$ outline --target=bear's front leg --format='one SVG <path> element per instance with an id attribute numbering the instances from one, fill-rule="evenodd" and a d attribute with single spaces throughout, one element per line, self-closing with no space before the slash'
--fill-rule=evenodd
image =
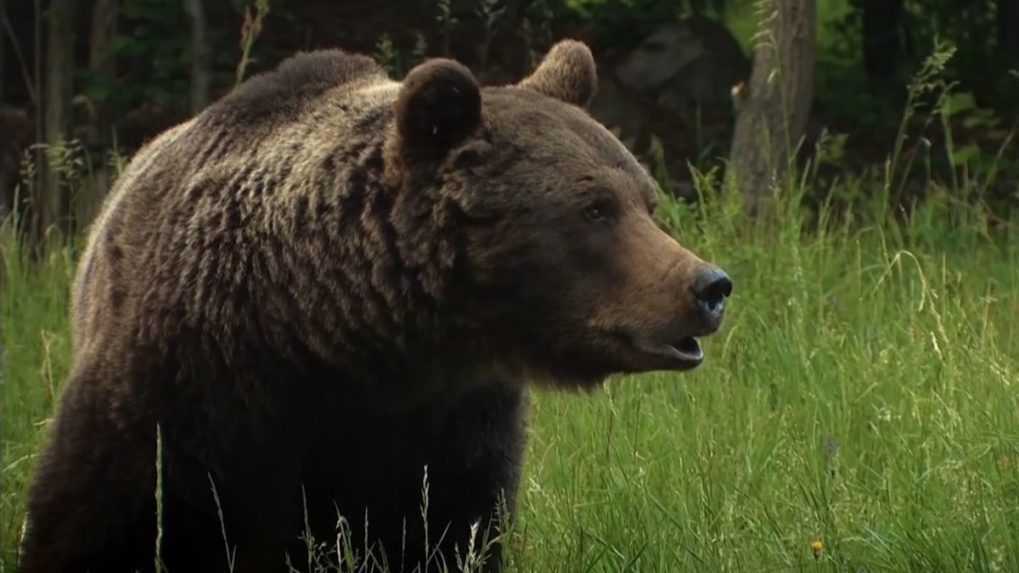
<path id="1" fill-rule="evenodd" d="M 469 549 L 485 562 L 484 571 L 501 571 L 503 539 L 497 539 L 511 520 L 514 511 L 525 442 L 524 423 L 526 395 L 522 387 L 499 384 L 475 390 L 466 396 L 444 417 L 428 463 L 428 503 L 429 543 L 436 544 L 444 533 L 438 548 L 449 566 L 456 569 L 457 558 L 466 559 Z"/>
<path id="2" fill-rule="evenodd" d="M 234 572 L 284 571 L 286 542 L 299 533 L 300 516 L 299 449 L 282 440 L 258 439 L 239 431 L 223 447 L 211 445 L 224 440 L 223 431 L 213 433 L 206 424 L 181 415 L 187 404 L 167 408 L 150 416 L 142 406 L 130 410 L 114 408 L 116 384 L 107 382 L 85 365 L 69 380 L 48 446 L 42 457 L 28 500 L 29 520 L 19 570 L 28 573 L 53 573 L 91 571 L 135 573 L 155 570 L 157 540 L 163 564 L 168 571 L 217 572 L 228 570 L 227 547 L 236 560 Z M 157 512 L 157 419 L 161 430 L 161 517 Z M 225 458 L 216 450 L 229 450 L 233 458 Z M 216 476 L 214 496 L 210 476 Z M 226 405 L 213 410 L 225 414 Z"/>
<path id="3" fill-rule="evenodd" d="M 42 456 L 28 499 L 28 526 L 22 550 L 20 570 L 26 573 L 87 571 L 130 571 L 150 569 L 156 536 L 153 493 L 155 480 L 154 432 L 124 431 L 109 415 L 109 397 L 85 367 L 70 379 L 53 426 L 52 436 Z"/>
<path id="4" fill-rule="evenodd" d="M 452 570 L 457 570 L 457 556 L 466 559 L 473 525 L 478 524 L 473 546 L 475 556 L 485 550 L 485 571 L 499 571 L 502 561 L 501 543 L 490 543 L 500 532 L 500 519 L 509 519 L 514 508 L 524 447 L 524 412 L 527 400 L 523 386 L 492 383 L 473 386 L 468 392 L 409 411 L 371 411 L 361 408 L 331 404 L 331 422 L 310 440 L 314 445 L 311 456 L 303 462 L 302 484 L 306 487 L 308 518 L 316 540 L 330 542 L 340 535 L 356 554 L 386 563 L 391 571 L 435 571 L 444 563 Z M 342 533 L 337 526 L 341 516 L 344 524 Z M 426 509 L 427 535 L 422 514 Z"/>

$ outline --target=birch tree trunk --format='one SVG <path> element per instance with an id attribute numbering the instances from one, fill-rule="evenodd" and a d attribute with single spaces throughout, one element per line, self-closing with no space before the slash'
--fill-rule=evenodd
<path id="1" fill-rule="evenodd" d="M 192 58 L 190 98 L 192 114 L 197 114 L 208 104 L 210 80 L 209 61 L 209 50 L 207 34 L 207 23 L 202 0 L 185 0 L 185 9 L 189 16 L 191 24 L 191 46 Z"/>
<path id="2" fill-rule="evenodd" d="M 795 150 L 806 129 L 814 93 L 814 77 L 816 58 L 816 0 L 759 0 L 762 16 L 761 31 L 756 37 L 753 68 L 749 86 L 742 84 L 734 88 L 733 95 L 737 117 L 730 155 L 728 176 L 731 183 L 745 195 L 752 212 L 758 212 L 765 201 L 782 182 L 794 157 Z"/>

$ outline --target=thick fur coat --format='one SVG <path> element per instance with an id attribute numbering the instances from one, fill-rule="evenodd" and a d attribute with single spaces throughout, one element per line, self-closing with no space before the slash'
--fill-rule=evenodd
<path id="1" fill-rule="evenodd" d="M 366 57 L 328 51 L 297 55 L 272 72 L 254 78 L 188 122 L 168 131 L 142 149 L 122 174 L 92 229 L 73 292 L 74 366 L 31 493 L 22 568 L 25 573 L 152 570 L 156 543 L 170 572 L 226 571 L 223 531 L 236 553 L 235 571 L 284 571 L 285 555 L 300 563 L 306 519 L 318 540 L 334 540 L 338 513 L 349 522 L 355 547 L 374 546 L 396 570 L 414 568 L 425 547 L 420 509 L 425 471 L 429 482 L 429 530 L 447 564 L 454 563 L 454 546 L 463 553 L 472 523 L 494 527 L 497 507 L 513 508 L 522 461 L 527 381 L 572 388 L 596 388 L 609 374 L 695 367 L 702 359 L 695 338 L 718 328 L 725 284 L 705 296 L 704 278 L 721 274 L 656 227 L 653 219 L 656 185 L 630 153 L 583 109 L 596 90 L 595 65 L 586 46 L 568 40 L 556 46 L 533 74 L 518 85 L 480 88 L 468 69 L 451 60 L 428 60 L 397 83 Z M 157 531 L 156 478 L 161 484 L 162 521 Z M 487 565 L 499 569 L 498 544 Z"/>

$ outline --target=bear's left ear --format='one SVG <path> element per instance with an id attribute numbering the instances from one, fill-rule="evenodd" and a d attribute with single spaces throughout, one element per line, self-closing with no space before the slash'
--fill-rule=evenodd
<path id="1" fill-rule="evenodd" d="M 586 108 L 597 91 L 597 71 L 593 56 L 589 48 L 583 43 L 573 40 L 562 40 L 550 50 L 536 70 L 528 77 L 519 83 L 519 87 L 527 88 L 557 99 Z"/>
<path id="2" fill-rule="evenodd" d="M 448 59 L 436 58 L 421 64 L 412 69 L 403 80 L 396 106 L 397 125 L 402 151 L 417 155 L 442 155 L 451 147 L 460 142 L 481 124 L 481 98 L 479 85 L 471 72 L 462 64 Z"/>

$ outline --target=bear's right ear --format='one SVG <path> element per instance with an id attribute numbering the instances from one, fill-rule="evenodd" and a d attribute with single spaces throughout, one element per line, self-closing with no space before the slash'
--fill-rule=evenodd
<path id="1" fill-rule="evenodd" d="M 475 130 L 481 123 L 481 98 L 479 85 L 471 72 L 462 64 L 448 59 L 436 58 L 421 64 L 412 69 L 403 81 L 396 105 L 396 118 L 401 150 L 416 156 L 427 155 L 441 156 Z"/>
<path id="2" fill-rule="evenodd" d="M 517 85 L 583 108 L 587 107 L 597 91 L 597 70 L 593 56 L 589 48 L 582 42 L 567 39 L 559 42 L 552 47 L 536 70 L 528 77 Z"/>

